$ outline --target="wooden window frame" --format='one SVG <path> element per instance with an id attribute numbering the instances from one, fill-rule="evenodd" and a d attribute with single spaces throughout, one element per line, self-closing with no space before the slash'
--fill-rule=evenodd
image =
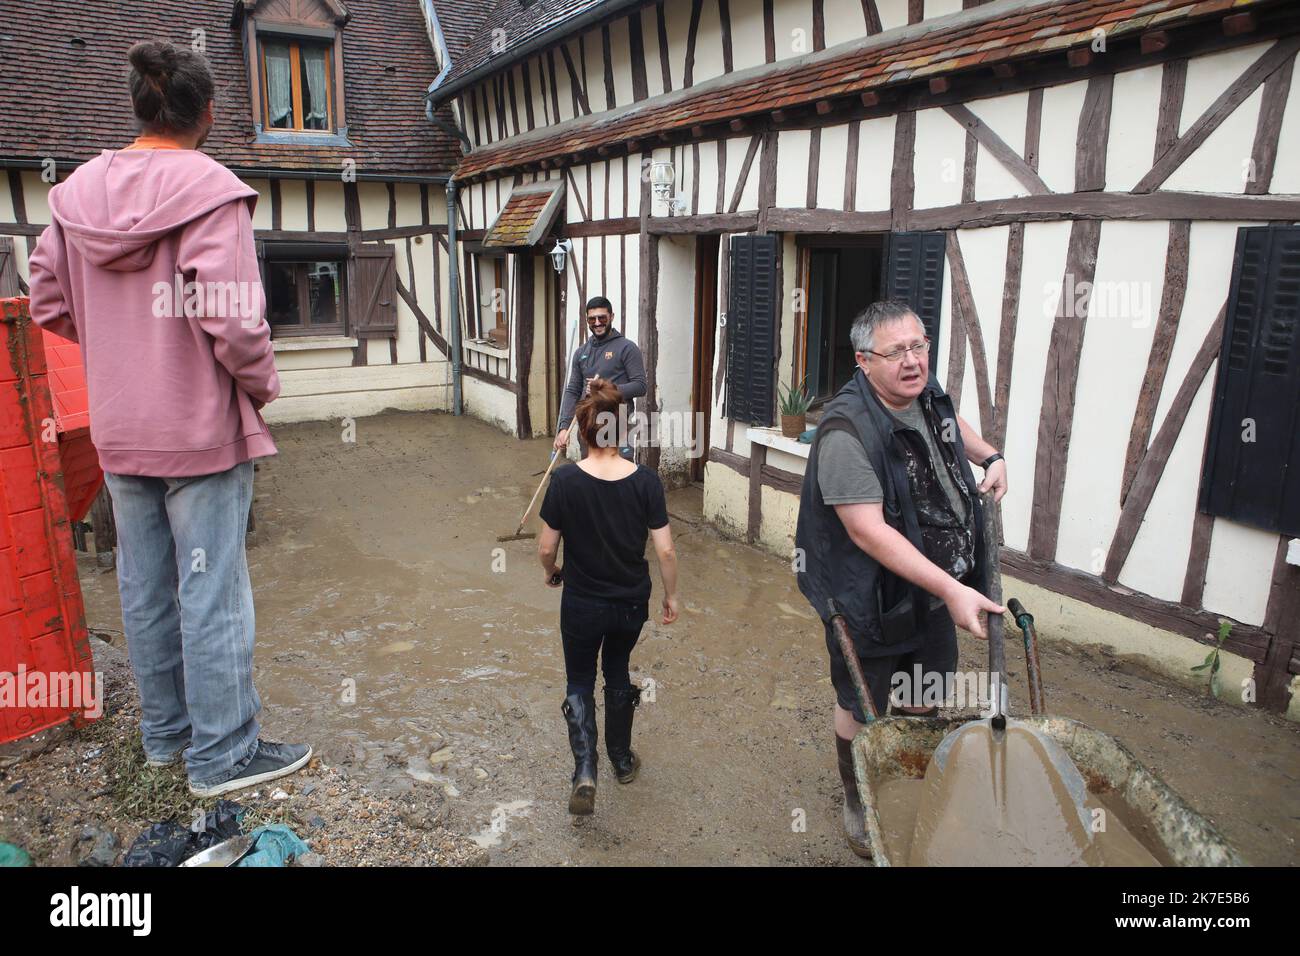
<path id="1" fill-rule="evenodd" d="M 506 341 L 510 342 L 511 308 L 509 282 L 509 255 L 506 251 L 484 248 L 477 245 L 466 249 L 472 265 L 472 276 L 474 300 L 472 338 L 478 340 L 490 340 L 490 332 L 497 328 L 506 331 Z M 482 268 L 490 262 L 494 273 L 492 289 L 500 288 L 505 290 L 501 309 L 495 310 L 495 325 L 490 328 L 485 326 L 483 319 L 482 288 Z"/>
<path id="2" fill-rule="evenodd" d="M 339 124 L 334 112 L 336 79 L 334 41 L 261 32 L 257 34 L 257 54 L 262 87 L 261 103 L 262 111 L 261 122 L 263 130 L 273 133 L 296 133 L 327 136 L 338 134 Z M 327 69 L 326 96 L 326 117 L 328 124 L 325 129 L 310 129 L 303 126 L 302 84 L 301 73 L 302 66 L 301 49 L 304 44 L 320 48 L 326 51 L 325 61 Z M 269 81 L 266 64 L 265 47 L 268 42 L 288 45 L 290 54 L 291 110 L 293 125 L 286 127 L 272 126 L 269 111 Z"/>
<path id="3" fill-rule="evenodd" d="M 323 255 L 317 259 L 281 258 L 263 259 L 263 286 L 269 287 L 267 271 L 271 265 L 293 265 L 298 276 L 298 311 L 300 319 L 310 316 L 310 292 L 307 268 L 315 262 L 337 262 L 340 287 L 338 305 L 340 317 L 338 322 L 325 325 L 299 324 L 295 325 L 272 324 L 267 316 L 273 339 L 309 336 L 347 336 L 350 318 L 348 305 L 350 281 L 348 275 L 348 260 L 334 255 Z"/>

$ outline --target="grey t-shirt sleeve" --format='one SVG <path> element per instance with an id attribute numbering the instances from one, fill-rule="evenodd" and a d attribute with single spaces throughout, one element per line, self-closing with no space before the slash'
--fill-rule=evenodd
<path id="1" fill-rule="evenodd" d="M 883 501 L 883 489 L 864 448 L 855 435 L 838 429 L 821 437 L 817 458 L 818 483 L 824 501 L 828 504 L 876 503 Z"/>

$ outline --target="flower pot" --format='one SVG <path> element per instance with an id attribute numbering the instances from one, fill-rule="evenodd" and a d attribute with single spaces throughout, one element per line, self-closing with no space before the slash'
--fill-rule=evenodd
<path id="1" fill-rule="evenodd" d="M 797 415 L 793 415 L 781 414 L 781 430 L 784 437 L 797 440 L 807 427 L 807 417 L 805 412 Z"/>

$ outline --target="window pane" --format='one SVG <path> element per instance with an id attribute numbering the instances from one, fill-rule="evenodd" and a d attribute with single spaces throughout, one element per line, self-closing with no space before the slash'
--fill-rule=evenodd
<path id="1" fill-rule="evenodd" d="M 290 50 L 286 43 L 265 43 L 263 48 L 265 61 L 266 74 L 268 126 L 275 128 L 291 128 L 293 124 Z"/>
<path id="2" fill-rule="evenodd" d="M 296 326 L 302 324 L 299 313 L 296 263 L 276 261 L 266 263 L 268 323 L 273 326 Z"/>
<path id="3" fill-rule="evenodd" d="M 329 75 L 327 61 L 328 49 L 321 47 L 302 46 L 300 52 L 303 120 L 305 129 L 326 130 L 330 126 L 327 112 Z"/>
<path id="4" fill-rule="evenodd" d="M 311 312 L 310 321 L 313 326 L 342 324 L 340 267 L 340 262 L 314 262 L 308 264 L 310 306 Z"/>

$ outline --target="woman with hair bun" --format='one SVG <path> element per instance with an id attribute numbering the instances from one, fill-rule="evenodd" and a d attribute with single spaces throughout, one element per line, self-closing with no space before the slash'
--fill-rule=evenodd
<path id="1" fill-rule="evenodd" d="M 663 580 L 662 623 L 671 624 L 677 619 L 677 567 L 663 486 L 656 473 L 620 457 L 618 442 L 618 410 L 623 398 L 617 385 L 597 377 L 576 408 L 576 421 L 589 454 L 583 461 L 562 466 L 553 475 L 540 511 L 543 527 L 539 540 L 539 555 L 548 587 L 562 587 L 561 628 L 566 671 L 566 696 L 562 707 L 575 764 L 568 812 L 579 816 L 594 812 L 597 771 L 597 735 L 594 694 L 598 655 L 604 679 L 606 749 L 617 780 L 625 784 L 635 780 L 641 760 L 631 748 L 632 721 L 641 692 L 630 683 L 629 656 L 646 621 L 652 585 L 645 550 L 647 536 L 652 537 Z M 561 539 L 564 545 L 564 570 L 556 567 Z"/>

